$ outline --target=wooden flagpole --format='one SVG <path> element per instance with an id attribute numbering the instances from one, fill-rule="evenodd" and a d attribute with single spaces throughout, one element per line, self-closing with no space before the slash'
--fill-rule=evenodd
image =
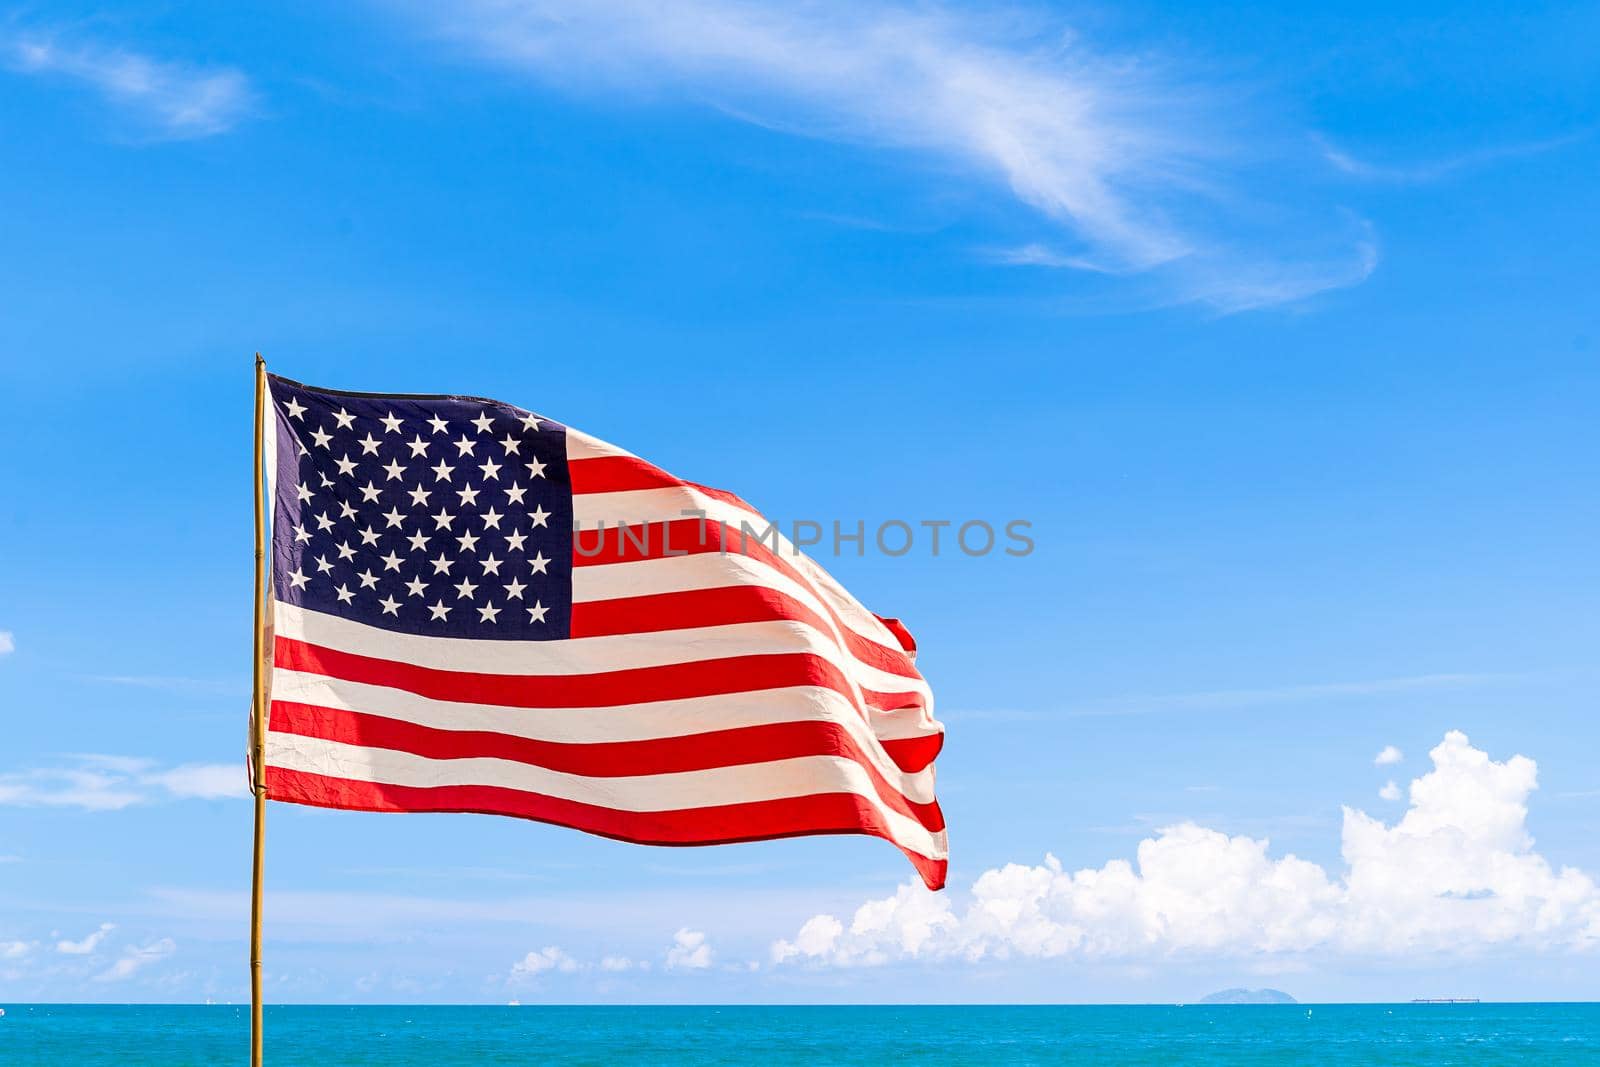
<path id="1" fill-rule="evenodd" d="M 264 483 L 263 433 L 265 418 L 266 384 L 265 363 L 258 351 L 255 358 L 254 461 L 253 469 L 254 527 L 254 621 L 252 676 L 251 765 L 254 802 L 254 830 L 250 941 L 251 1021 L 251 1066 L 261 1067 L 263 1042 L 262 1023 L 262 930 L 265 804 L 267 798 L 264 769 L 265 719 L 266 715 L 264 673 L 265 608 Z"/>

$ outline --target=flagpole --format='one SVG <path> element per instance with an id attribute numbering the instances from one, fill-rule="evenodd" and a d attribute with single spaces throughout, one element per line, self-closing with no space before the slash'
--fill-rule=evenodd
<path id="1" fill-rule="evenodd" d="M 254 443 L 253 486 L 254 510 L 254 599 L 252 681 L 251 760 L 254 821 L 250 945 L 251 1019 L 251 1066 L 261 1067 L 263 1038 L 262 1015 L 262 930 L 265 804 L 267 799 L 264 766 L 265 720 L 264 653 L 265 621 L 264 576 L 265 572 L 263 434 L 265 415 L 266 383 L 265 362 L 257 351 L 255 359 Z"/>

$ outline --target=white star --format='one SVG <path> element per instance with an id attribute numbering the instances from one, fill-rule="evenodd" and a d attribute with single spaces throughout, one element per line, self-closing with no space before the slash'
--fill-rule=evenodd
<path id="1" fill-rule="evenodd" d="M 454 587 L 458 593 L 458 599 L 472 599 L 476 590 L 477 586 L 468 579 L 463 577 L 463 580 Z"/>
<path id="2" fill-rule="evenodd" d="M 334 484 L 333 480 L 327 476 L 323 471 L 317 471 L 321 487 L 326 488 L 332 487 Z"/>
<path id="3" fill-rule="evenodd" d="M 292 588 L 296 590 L 300 590 L 305 588 L 309 580 L 298 568 L 288 574 Z"/>
<path id="4" fill-rule="evenodd" d="M 484 478 L 498 480 L 498 472 L 502 465 L 488 459 L 484 463 L 479 465 L 483 473 Z"/>
<path id="5" fill-rule="evenodd" d="M 440 600 L 434 605 L 428 607 L 431 613 L 431 620 L 445 620 L 451 609 Z"/>
<path id="6" fill-rule="evenodd" d="M 436 481 L 448 481 L 453 473 L 453 467 L 441 460 L 436 467 L 431 468 L 436 476 Z"/>
<path id="7" fill-rule="evenodd" d="M 331 439 L 331 435 L 323 430 L 319 429 L 313 431 L 311 435 L 315 444 L 319 447 L 326 449 Z"/>
<path id="8" fill-rule="evenodd" d="M 373 502 L 377 501 L 381 491 L 370 479 L 366 487 L 359 488 L 363 498 L 363 502 Z"/>
<path id="9" fill-rule="evenodd" d="M 332 570 L 333 564 L 326 560 L 325 556 L 318 556 L 315 561 L 319 573 L 327 573 Z"/>
<path id="10" fill-rule="evenodd" d="M 533 574 L 543 574 L 547 573 L 547 566 L 550 560 L 543 556 L 542 552 L 538 552 L 529 562 Z"/>
<path id="11" fill-rule="evenodd" d="M 431 494 L 429 490 L 422 488 L 420 484 L 407 492 L 412 498 L 414 506 L 425 506 Z"/>
<path id="12" fill-rule="evenodd" d="M 481 561 L 482 570 L 485 575 L 492 574 L 498 575 L 498 570 L 504 561 L 499 561 L 492 553 Z"/>
<path id="13" fill-rule="evenodd" d="M 403 421 L 390 412 L 380 419 L 383 423 L 387 432 L 399 432 Z"/>
<path id="14" fill-rule="evenodd" d="M 507 598 L 522 599 L 522 594 L 526 586 L 514 577 L 513 581 L 505 586 Z"/>
<path id="15" fill-rule="evenodd" d="M 495 607 L 491 604 L 486 604 L 485 606 L 478 608 L 481 622 L 497 622 L 497 617 L 502 609 Z"/>
<path id="16" fill-rule="evenodd" d="M 505 454 L 508 456 L 515 453 L 519 453 L 521 441 L 508 432 L 507 436 L 501 441 Z"/>
<path id="17" fill-rule="evenodd" d="M 341 561 L 347 561 L 355 556 L 355 549 L 349 545 L 347 541 L 340 543 L 337 547 L 337 551 Z"/>
<path id="18" fill-rule="evenodd" d="M 506 490 L 509 503 L 516 504 L 523 504 L 523 497 L 528 490 L 522 487 L 517 483 L 512 483 L 514 484 Z"/>
<path id="19" fill-rule="evenodd" d="M 290 417 L 303 421 L 303 414 L 306 409 L 292 395 L 287 402 L 286 407 Z"/>
<path id="20" fill-rule="evenodd" d="M 384 562 L 386 571 L 398 571 L 402 560 L 391 548 L 389 554 L 379 558 Z"/>
<path id="21" fill-rule="evenodd" d="M 446 432 L 447 426 L 446 422 L 436 414 L 427 420 L 432 428 L 432 432 L 436 434 Z"/>
<path id="22" fill-rule="evenodd" d="M 458 449 L 458 456 L 463 456 L 472 454 L 477 442 L 467 438 L 463 435 L 455 444 Z"/>
<path id="23" fill-rule="evenodd" d="M 522 421 L 525 428 L 535 431 L 539 429 L 540 420 L 530 413 L 523 416 Z"/>
<path id="24" fill-rule="evenodd" d="M 354 593 L 348 589 L 346 584 L 340 584 L 336 589 L 336 595 L 341 603 L 350 603 L 353 601 Z"/>
<path id="25" fill-rule="evenodd" d="M 405 583 L 411 596 L 423 596 L 427 585 L 419 576 Z"/>
<path id="26" fill-rule="evenodd" d="M 362 588 L 373 588 L 376 586 L 378 579 L 376 575 L 372 574 L 369 568 L 358 575 Z"/>
<path id="27" fill-rule="evenodd" d="M 294 537 L 297 542 L 304 543 L 309 543 L 311 536 L 309 532 L 301 525 L 295 525 L 293 528 L 295 532 Z"/>
<path id="28" fill-rule="evenodd" d="M 469 485 L 457 491 L 460 501 L 463 506 L 475 506 L 479 491 Z"/>
<path id="29" fill-rule="evenodd" d="M 513 551 L 519 551 L 523 550 L 523 542 L 527 539 L 527 535 L 515 531 L 507 536 L 508 546 L 508 550 Z"/>
<path id="30" fill-rule="evenodd" d="M 549 609 L 542 605 L 540 601 L 536 600 L 535 605 L 526 609 L 529 614 L 529 622 L 541 622 L 545 621 L 545 616 Z"/>
<path id="31" fill-rule="evenodd" d="M 325 512 L 315 516 L 315 521 L 321 531 L 326 532 L 334 526 L 334 522 Z"/>
<path id="32" fill-rule="evenodd" d="M 449 529 L 455 516 L 442 509 L 438 514 L 431 516 L 436 523 L 436 529 Z"/>
<path id="33" fill-rule="evenodd" d="M 429 443 L 418 435 L 411 441 L 406 443 L 411 450 L 412 458 L 422 457 L 426 456 Z"/>
<path id="34" fill-rule="evenodd" d="M 459 543 L 462 551 L 474 551 L 478 536 L 468 531 L 457 537 Z"/>
<path id="35" fill-rule="evenodd" d="M 354 416 L 341 407 L 340 411 L 334 414 L 334 418 L 341 429 L 349 429 L 353 427 Z"/>
<path id="36" fill-rule="evenodd" d="M 473 425 L 477 427 L 479 433 L 487 433 L 492 426 L 492 420 L 488 417 L 486 412 L 480 412 L 480 414 L 476 419 L 470 420 Z"/>
<path id="37" fill-rule="evenodd" d="M 371 436 L 370 431 L 363 440 L 357 442 L 362 446 L 363 455 L 377 455 L 380 442 Z"/>
<path id="38" fill-rule="evenodd" d="M 347 453 L 342 459 L 335 461 L 341 475 L 349 476 L 352 475 L 357 463 L 350 459 Z"/>
<path id="39" fill-rule="evenodd" d="M 450 560 L 442 553 L 436 560 L 430 561 L 434 567 L 436 575 L 442 573 L 448 575 L 450 567 L 452 566 L 454 561 Z"/>
<path id="40" fill-rule="evenodd" d="M 486 529 L 491 528 L 498 529 L 500 521 L 505 517 L 499 513 L 492 506 L 489 510 L 483 513 L 482 518 Z"/>
<path id="41" fill-rule="evenodd" d="M 296 496 L 300 502 L 309 502 L 312 495 L 312 491 L 302 483 L 297 483 L 296 492 Z"/>
<path id="42" fill-rule="evenodd" d="M 537 458 L 535 458 L 526 464 L 531 477 L 544 477 L 545 464 Z"/>
<path id="43" fill-rule="evenodd" d="M 302 442 L 296 441 L 296 444 L 299 456 L 304 457 L 311 455 L 309 451 Z"/>
<path id="44" fill-rule="evenodd" d="M 547 519 L 550 513 L 545 511 L 541 506 L 536 506 L 535 510 L 529 514 L 530 519 L 534 527 L 547 527 Z"/>
<path id="45" fill-rule="evenodd" d="M 341 518 L 352 520 L 356 518 L 356 510 L 346 501 L 341 501 L 340 506 Z"/>
<path id="46" fill-rule="evenodd" d="M 359 531 L 363 546 L 370 546 L 376 544 L 380 535 L 370 525 L 363 530 Z"/>
<path id="47" fill-rule="evenodd" d="M 408 536 L 408 540 L 412 547 L 412 551 L 424 551 L 430 538 L 419 531 Z"/>
<path id="48" fill-rule="evenodd" d="M 403 480 L 404 468 L 397 460 L 391 460 L 391 462 L 383 467 L 387 474 L 387 480 Z"/>
<path id="49" fill-rule="evenodd" d="M 383 515 L 386 521 L 386 528 L 397 528 L 402 527 L 404 519 L 403 514 L 399 512 L 397 508 L 392 506 L 390 512 Z"/>
<path id="50" fill-rule="evenodd" d="M 401 603 L 390 596 L 382 599 L 379 602 L 385 614 L 398 615 L 398 609 Z"/>

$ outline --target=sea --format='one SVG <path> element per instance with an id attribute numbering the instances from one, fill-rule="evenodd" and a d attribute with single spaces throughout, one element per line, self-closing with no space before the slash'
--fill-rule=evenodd
<path id="1" fill-rule="evenodd" d="M 1596 1004 L 1263 1005 L 1259 1006 L 867 1006 L 837 1007 L 267 1006 L 265 1060 L 271 1067 L 361 1065 L 391 1067 L 505 1064 L 838 1065 L 906 1063 L 934 1065 L 1091 1064 L 1124 1065 L 1218 1064 L 1463 1065 L 1600 1065 L 1600 1005 Z M 248 1062 L 248 1009 L 235 1006 L 8 1005 L 0 1024 L 0 1066 L 29 1067 L 234 1064 Z"/>

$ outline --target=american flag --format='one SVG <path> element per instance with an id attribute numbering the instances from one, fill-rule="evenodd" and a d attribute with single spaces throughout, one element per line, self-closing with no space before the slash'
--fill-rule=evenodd
<path id="1" fill-rule="evenodd" d="M 873 615 L 738 497 L 674 477 L 624 450 L 507 403 L 469 397 L 365 394 L 315 388 L 269 375 L 270 409 L 264 444 L 271 487 L 271 669 L 264 766 L 267 795 L 274 800 L 358 810 L 496 813 L 538 820 L 640 844 L 698 845 L 827 833 L 859 833 L 883 837 L 904 851 L 930 889 L 944 885 L 948 848 L 932 767 L 944 739 L 908 633 L 898 622 Z"/>

